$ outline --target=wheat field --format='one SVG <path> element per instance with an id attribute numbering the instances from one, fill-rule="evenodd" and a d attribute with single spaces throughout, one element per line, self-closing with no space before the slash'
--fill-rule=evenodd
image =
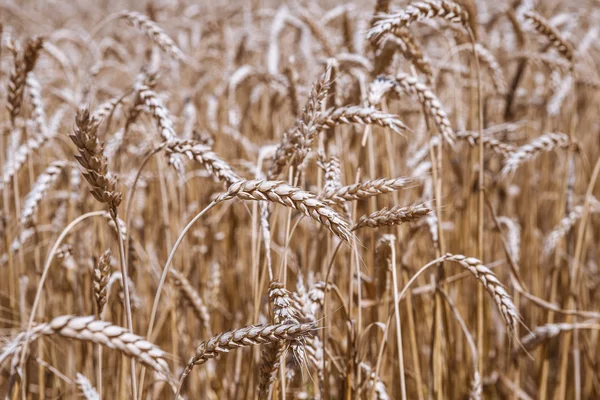
<path id="1" fill-rule="evenodd" d="M 0 0 L 0 203 L 0 395 L 7 399 L 436 399 L 600 399 L 600 74 L 600 4 L 596 1 L 519 0 L 319 1 L 63 0 Z"/>

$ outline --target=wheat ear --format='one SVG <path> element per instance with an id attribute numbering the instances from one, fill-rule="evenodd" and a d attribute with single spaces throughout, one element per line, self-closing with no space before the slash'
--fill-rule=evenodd
<path id="1" fill-rule="evenodd" d="M 21 350 L 24 341 L 33 341 L 42 336 L 58 336 L 98 344 L 115 350 L 134 359 L 167 378 L 171 380 L 170 370 L 164 358 L 168 355 L 157 346 L 141 337 L 131 333 L 125 328 L 97 319 L 93 316 L 76 316 L 67 315 L 54 318 L 50 323 L 39 324 L 29 331 L 20 333 L 6 344 L 0 354 L 0 363 Z"/>
<path id="2" fill-rule="evenodd" d="M 550 25 L 549 21 L 547 20 L 539 14 L 533 11 L 528 11 L 523 14 L 523 17 L 531 22 L 534 28 L 539 34 L 548 38 L 551 43 L 559 52 L 565 58 L 572 63 L 574 54 L 572 45 L 560 34 L 560 32 Z"/>
<path id="3" fill-rule="evenodd" d="M 416 181 L 414 178 L 391 178 L 393 179 L 380 178 L 381 179 L 370 180 L 355 184 L 331 189 L 327 188 L 320 196 L 320 198 L 337 203 L 342 203 L 346 201 L 359 200 L 365 199 L 385 193 L 390 193 L 399 190 Z"/>
<path id="4" fill-rule="evenodd" d="M 405 207 L 395 206 L 390 209 L 384 208 L 370 214 L 361 216 L 356 224 L 353 226 L 352 231 L 365 227 L 377 228 L 377 227 L 398 225 L 403 223 L 415 221 L 428 215 L 433 210 L 422 204 Z"/>
<path id="5" fill-rule="evenodd" d="M 178 61 L 183 61 L 185 57 L 184 53 L 177 47 L 175 43 L 160 26 L 146 16 L 140 13 L 132 11 L 124 11 L 120 14 L 120 18 L 126 19 L 131 25 L 141 30 L 144 34 L 164 51 Z"/>
<path id="6" fill-rule="evenodd" d="M 95 388 L 92 385 L 87 377 L 80 373 L 77 373 L 75 382 L 83 397 L 87 400 L 101 400 L 99 395 Z"/>
<path id="7" fill-rule="evenodd" d="M 48 191 L 55 185 L 62 171 L 70 163 L 63 161 L 55 161 L 41 174 L 37 178 L 31 190 L 26 197 L 20 219 L 21 224 L 27 226 L 32 223 L 38 208 L 40 202 Z"/>
<path id="8" fill-rule="evenodd" d="M 534 159 L 544 152 L 550 152 L 557 149 L 568 147 L 570 142 L 568 135 L 561 133 L 547 133 L 538 137 L 529 143 L 516 149 L 506 160 L 503 168 L 501 172 L 501 176 L 506 176 L 513 172 L 523 163 Z"/>
<path id="9" fill-rule="evenodd" d="M 348 242 L 350 237 L 350 232 L 347 222 L 335 211 L 312 193 L 303 190 L 280 181 L 245 180 L 247 181 L 239 181 L 230 186 L 227 192 L 217 197 L 215 200 L 217 202 L 237 197 L 243 200 L 269 201 L 293 208 L 305 215 L 324 225 L 344 242 Z"/>

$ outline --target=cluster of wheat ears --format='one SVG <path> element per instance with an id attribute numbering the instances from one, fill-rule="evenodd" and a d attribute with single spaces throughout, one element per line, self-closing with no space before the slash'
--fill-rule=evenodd
<path id="1" fill-rule="evenodd" d="M 295 399 L 600 399 L 600 188 L 597 179 L 600 172 L 600 8 L 597 1 L 474 0 L 372 1 L 241 1 L 237 2 L 76 0 L 70 1 L 5 0 L 0 2 L 0 203 L 0 330 L 0 395 L 8 399 L 104 398 Z"/>

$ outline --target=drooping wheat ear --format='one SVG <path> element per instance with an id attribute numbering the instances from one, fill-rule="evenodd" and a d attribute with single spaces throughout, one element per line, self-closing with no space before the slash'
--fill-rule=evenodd
<path id="1" fill-rule="evenodd" d="M 531 22 L 534 28 L 539 34 L 548 38 L 551 43 L 559 52 L 565 58 L 572 63 L 574 55 L 573 46 L 563 37 L 559 31 L 550 25 L 549 21 L 534 11 L 528 11 L 523 14 L 523 17 Z"/>
<path id="2" fill-rule="evenodd" d="M 142 85 L 138 92 L 139 101 L 143 104 L 148 107 L 152 116 L 156 122 L 163 140 L 169 142 L 178 138 L 175 132 L 171 118 L 170 118 L 168 109 L 164 106 L 163 102 L 153 90 L 146 86 Z"/>
<path id="3" fill-rule="evenodd" d="M 600 329 L 600 324 L 591 322 L 583 322 L 581 323 L 552 323 L 536 327 L 529 333 L 520 339 L 520 346 L 517 346 L 513 351 L 513 356 L 534 350 L 539 346 L 558 336 L 562 333 L 578 329 Z"/>
<path id="4" fill-rule="evenodd" d="M 141 30 L 146 36 L 163 50 L 163 51 L 179 61 L 183 61 L 185 57 L 184 53 L 180 50 L 172 39 L 168 36 L 164 30 L 153 21 L 143 14 L 133 11 L 123 11 L 120 16 L 121 18 L 125 19 L 133 26 Z"/>
<path id="5" fill-rule="evenodd" d="M 282 140 L 277 149 L 274 156 L 273 162 L 268 171 L 267 176 L 270 179 L 277 177 L 288 163 L 292 162 L 294 166 L 300 165 L 304 160 L 309 148 L 319 131 L 316 122 L 320 114 L 320 109 L 328 94 L 331 83 L 330 67 L 323 73 L 312 88 L 307 101 L 297 122 L 293 127 L 285 131 Z"/>
<path id="6" fill-rule="evenodd" d="M 483 141 L 484 147 L 488 148 L 495 153 L 500 155 L 506 158 L 510 156 L 515 150 L 515 146 L 509 143 L 505 143 L 493 137 L 483 134 Z M 477 145 L 479 141 L 479 135 L 477 132 L 467 131 L 457 132 L 457 139 L 467 140 L 470 145 L 473 146 Z"/>
<path id="7" fill-rule="evenodd" d="M 410 30 L 406 28 L 400 28 L 402 29 L 395 30 L 393 34 L 399 38 L 403 45 L 401 48 L 404 57 L 412 63 L 418 71 L 424 74 L 428 82 L 431 83 L 433 72 L 430 63 L 425 54 L 424 50 Z"/>
<path id="8" fill-rule="evenodd" d="M 454 2 L 449 0 L 443 0 L 439 1 L 433 0 L 426 0 L 421 2 L 417 2 L 409 5 L 404 9 L 394 13 L 376 15 L 376 19 L 372 28 L 367 31 L 367 39 L 378 39 L 387 32 L 394 33 L 399 29 L 407 27 L 414 22 L 426 19 L 437 18 L 442 18 L 452 23 L 458 23 L 465 27 L 469 27 L 469 17 L 467 12 L 460 6 Z"/>
<path id="9" fill-rule="evenodd" d="M 28 226 L 32 223 L 40 202 L 48 191 L 54 186 L 63 170 L 68 164 L 66 161 L 54 161 L 43 173 L 38 176 L 31 190 L 26 197 L 25 200 L 19 222 L 25 226 Z"/>
<path id="10" fill-rule="evenodd" d="M 93 387 L 88 378 L 80 373 L 77 373 L 75 382 L 83 397 L 87 400 L 101 400 L 99 395 L 95 388 Z"/>
<path id="11" fill-rule="evenodd" d="M 280 181 L 245 180 L 234 183 L 230 186 L 227 192 L 217 197 L 214 201 L 222 201 L 237 197 L 243 200 L 269 201 L 293 208 L 305 215 L 324 225 L 344 242 L 348 242 L 350 238 L 350 233 L 348 223 L 337 212 L 320 200 L 312 193 L 303 190 Z"/>
<path id="12" fill-rule="evenodd" d="M 358 106 L 343 106 L 345 107 L 330 108 L 318 117 L 315 124 L 318 132 L 341 124 L 353 124 L 370 125 L 374 124 L 392 129 L 396 133 L 400 133 L 410 130 L 396 115 L 385 113 L 373 108 Z"/>
<path id="13" fill-rule="evenodd" d="M 159 70 L 151 73 L 143 72 L 136 77 L 136 81 L 133 87 L 135 93 L 134 97 L 134 101 L 126 113 L 125 130 L 127 130 L 129 126 L 135 122 L 146 106 L 147 97 L 152 96 L 156 97 L 156 93 L 143 97 L 139 95 L 142 90 L 154 90 L 160 74 Z"/>
<path id="14" fill-rule="evenodd" d="M 169 271 L 173 277 L 176 285 L 180 290 L 185 298 L 192 306 L 193 311 L 196 316 L 202 323 L 209 333 L 210 331 L 210 315 L 204 302 L 196 290 L 187 279 L 184 274 L 175 268 L 171 267 Z"/>
<path id="15" fill-rule="evenodd" d="M 10 74 L 8 86 L 7 104 L 7 108 L 9 112 L 12 126 L 14 127 L 16 119 L 20 112 L 22 104 L 25 85 L 27 76 L 34 68 L 38 58 L 39 53 L 43 46 L 44 38 L 38 36 L 33 38 L 28 41 L 24 50 L 20 56 L 14 51 L 15 60 L 13 68 Z"/>
<path id="16" fill-rule="evenodd" d="M 314 329 L 314 324 L 310 323 L 303 324 L 293 323 L 282 323 L 284 324 L 262 325 L 253 325 L 219 334 L 207 341 L 202 343 L 197 347 L 195 355 L 190 358 L 182 374 L 180 382 L 190 373 L 194 365 L 200 365 L 222 354 L 241 347 L 246 347 L 254 345 L 266 344 L 283 341 L 300 340 L 310 334 Z"/>
<path id="17" fill-rule="evenodd" d="M 491 74 L 493 84 L 498 94 L 505 94 L 507 90 L 507 86 L 505 78 L 504 73 L 498 62 L 492 53 L 480 43 L 476 43 L 475 47 L 476 55 L 485 66 L 487 66 Z"/>
<path id="18" fill-rule="evenodd" d="M 86 171 L 82 173 L 92 188 L 91 193 L 98 201 L 105 204 L 109 207 L 111 214 L 114 214 L 122 199 L 122 193 L 117 190 L 117 181 L 115 176 L 111 175 L 108 171 L 107 160 L 103 153 L 103 144 L 99 141 L 97 132 L 98 126 L 98 121 L 92 118 L 87 109 L 82 109 L 77 112 L 76 122 L 73 134 L 70 137 L 77 147 L 80 154 L 74 156 Z"/>
<path id="19" fill-rule="evenodd" d="M 584 208 L 581 204 L 573 208 L 566 217 L 563 218 L 560 222 L 548 235 L 544 243 L 543 255 L 546 257 L 550 256 L 556 248 L 559 242 L 571 229 L 581 217 Z M 596 201 L 591 203 L 592 207 L 590 209 L 591 214 L 600 212 L 600 204 Z"/>
<path id="20" fill-rule="evenodd" d="M 386 193 L 390 193 L 401 189 L 416 181 L 414 178 L 393 178 L 389 179 L 383 178 L 374 180 L 370 180 L 355 184 L 325 191 L 321 194 L 320 198 L 337 203 L 342 203 L 346 201 L 361 200 Z"/>
<path id="21" fill-rule="evenodd" d="M 165 377 L 171 381 L 170 370 L 165 359 L 167 353 L 143 338 L 129 332 L 125 328 L 97 319 L 93 316 L 76 316 L 67 315 L 57 317 L 48 323 L 39 324 L 28 332 L 22 332 L 4 346 L 0 355 L 0 364 L 17 352 L 21 351 L 24 341 L 33 341 L 42 336 L 58 336 L 98 344 L 115 350 L 134 359 Z"/>
<path id="22" fill-rule="evenodd" d="M 234 172 L 230 165 L 214 153 L 210 147 L 191 140 L 181 140 L 177 139 L 167 143 L 165 150 L 172 153 L 181 154 L 203 165 L 208 170 L 210 174 L 218 180 L 228 185 L 233 184 L 243 179 L 238 174 Z"/>
<path id="23" fill-rule="evenodd" d="M 515 171 L 523 163 L 537 158 L 540 154 L 562 148 L 566 148 L 570 145 L 568 135 L 561 133 L 547 133 L 538 137 L 531 142 L 518 148 L 506 159 L 505 164 L 501 172 L 501 176 L 506 176 Z"/>
<path id="24" fill-rule="evenodd" d="M 46 129 L 46 116 L 44 108 L 44 104 L 41 92 L 41 86 L 34 73 L 32 71 L 27 74 L 26 83 L 29 96 L 29 100 L 32 106 L 32 115 L 36 130 L 35 135 L 45 135 Z"/>
<path id="25" fill-rule="evenodd" d="M 447 114 L 444 110 L 436 95 L 425 85 L 419 82 L 417 78 L 403 73 L 398 73 L 395 78 L 388 78 L 394 83 L 393 89 L 400 94 L 403 92 L 417 96 L 419 100 L 424 107 L 426 113 L 434 120 L 446 142 L 452 145 L 455 139 L 455 134 Z"/>
<path id="26" fill-rule="evenodd" d="M 386 208 L 381 209 L 371 214 L 361 216 L 357 223 L 352 227 L 352 231 L 368 226 L 368 227 L 375 228 L 385 226 L 397 225 L 408 222 L 412 222 L 424 217 L 432 211 L 432 210 L 423 204 L 419 204 L 406 207 L 396 206 L 390 209 Z"/>
<path id="27" fill-rule="evenodd" d="M 478 259 L 471 257 L 467 257 L 463 255 L 457 255 L 448 253 L 443 258 L 449 261 L 453 261 L 465 268 L 474 275 L 476 279 L 480 281 L 491 296 L 496 304 L 500 313 L 511 332 L 515 332 L 517 325 L 520 319 L 518 311 L 509 295 L 494 273 Z"/>
<path id="28" fill-rule="evenodd" d="M 286 341 L 281 341 L 265 345 L 261 354 L 261 359 L 259 373 L 260 377 L 257 389 L 259 399 L 264 399 L 268 398 L 272 385 L 276 380 L 279 367 L 281 362 L 281 358 L 289 343 L 293 347 L 302 346 L 302 343 L 294 341 L 290 343 Z M 299 324 L 298 317 L 300 312 L 295 304 L 289 291 L 285 288 L 283 284 L 277 281 L 270 281 L 268 293 L 272 307 L 273 315 L 273 323 L 278 324 L 284 323 Z"/>
<path id="29" fill-rule="evenodd" d="M 111 268 L 111 252 L 108 248 L 101 256 L 98 262 L 94 267 L 93 276 L 93 284 L 94 296 L 97 308 L 97 315 L 101 318 L 107 299 L 107 289 Z"/>

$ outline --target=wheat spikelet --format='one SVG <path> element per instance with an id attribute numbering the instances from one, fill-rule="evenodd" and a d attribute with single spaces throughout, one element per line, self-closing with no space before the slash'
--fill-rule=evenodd
<path id="1" fill-rule="evenodd" d="M 82 173 L 92 188 L 91 192 L 95 199 L 107 205 L 111 211 L 111 214 L 114 214 L 122 199 L 122 193 L 117 190 L 117 184 L 116 177 L 112 176 L 108 171 L 107 160 L 103 153 L 103 145 L 99 140 L 97 135 L 98 121 L 92 118 L 86 108 L 78 111 L 75 128 L 73 133 L 70 137 L 77 147 L 79 152 L 75 157 L 86 171 Z"/>
<path id="2" fill-rule="evenodd" d="M 262 325 L 254 325 L 218 334 L 206 342 L 203 342 L 197 347 L 195 355 L 190 358 L 182 374 L 181 382 L 190 373 L 194 365 L 200 365 L 222 354 L 238 348 L 283 341 L 300 340 L 304 337 L 308 336 L 314 329 L 314 324 L 282 323 L 284 324 Z"/>
<path id="3" fill-rule="evenodd" d="M 93 276 L 93 284 L 94 296 L 97 308 L 97 315 L 101 316 L 107 301 L 107 287 L 108 285 L 111 267 L 111 254 L 110 249 L 107 249 L 101 256 L 98 262 L 94 267 Z"/>
<path id="4" fill-rule="evenodd" d="M 469 27 L 469 17 L 466 11 L 460 6 L 454 2 L 449 0 L 443 0 L 439 1 L 433 0 L 426 0 L 421 2 L 417 2 L 409 5 L 404 9 L 394 13 L 376 15 L 376 19 L 372 28 L 367 31 L 367 39 L 378 39 L 386 32 L 394 33 L 400 29 L 407 27 L 414 22 L 437 17 L 442 18 L 452 23 L 457 23 L 465 27 Z"/>
<path id="5" fill-rule="evenodd" d="M 228 164 L 214 153 L 210 147 L 203 145 L 192 140 L 174 140 L 167 143 L 165 149 L 169 152 L 184 155 L 190 159 L 198 162 L 204 166 L 209 172 L 213 176 L 218 180 L 228 185 L 234 184 L 242 179 Z"/>
<path id="6" fill-rule="evenodd" d="M 175 59 L 179 61 L 185 60 L 185 55 L 176 45 L 174 41 L 166 34 L 164 30 L 153 21 L 143 14 L 133 11 L 122 11 L 119 18 L 124 18 L 133 26 L 141 30 L 145 35 L 165 52 Z"/>
<path id="7" fill-rule="evenodd" d="M 68 163 L 64 161 L 55 161 L 41 174 L 37 178 L 31 190 L 26 197 L 21 214 L 20 219 L 21 224 L 28 226 L 32 223 L 40 202 L 46 194 L 56 183 L 61 173 Z"/>
<path id="8" fill-rule="evenodd" d="M 574 54 L 572 45 L 554 28 L 550 25 L 549 21 L 534 11 L 526 11 L 523 15 L 523 17 L 531 22 L 535 30 L 541 35 L 547 37 L 550 42 L 559 52 L 565 58 L 572 63 Z"/>
<path id="9" fill-rule="evenodd" d="M 222 201 L 237 197 L 243 200 L 271 201 L 298 210 L 303 214 L 326 226 L 331 231 L 343 241 L 348 242 L 350 237 L 349 227 L 346 221 L 335 211 L 311 193 L 279 181 L 246 180 L 248 181 L 239 181 L 231 185 L 227 192 L 217 197 L 214 201 Z"/>
<path id="10" fill-rule="evenodd" d="M 91 384 L 87 377 L 80 373 L 77 373 L 75 382 L 83 397 L 87 400 L 101 400 L 99 395 L 95 388 Z"/>
<path id="11" fill-rule="evenodd" d="M 565 148 L 569 146 L 569 138 L 566 134 L 560 133 L 547 133 L 538 137 L 531 142 L 518 148 L 506 159 L 506 161 L 500 175 L 505 176 L 513 172 L 523 163 L 537 158 L 541 153 L 548 152 L 561 148 Z"/>
<path id="12" fill-rule="evenodd" d="M 395 206 L 390 209 L 384 208 L 377 211 L 371 214 L 361 216 L 356 224 L 352 227 L 352 231 L 365 227 L 377 228 L 383 226 L 391 226 L 415 221 L 429 214 L 433 210 L 422 204 L 407 207 Z"/>
<path id="13" fill-rule="evenodd" d="M 408 75 L 404 73 L 399 73 L 393 78 L 382 78 L 391 80 L 394 84 L 393 89 L 400 94 L 403 92 L 410 94 L 416 95 L 421 103 L 424 107 L 426 113 L 434 120 L 446 142 L 452 145 L 454 142 L 455 134 L 447 115 L 437 97 L 427 86 L 419 82 L 417 78 Z"/>
<path id="14" fill-rule="evenodd" d="M 370 180 L 355 184 L 334 189 L 326 189 L 320 196 L 320 198 L 337 203 L 342 203 L 346 201 L 359 200 L 365 199 L 385 193 L 390 193 L 399 190 L 416 181 L 414 178 L 393 178 L 389 179 L 381 178 L 380 179 Z"/>
<path id="15" fill-rule="evenodd" d="M 457 255 L 448 253 L 443 258 L 447 260 L 456 262 L 465 268 L 470 272 L 482 283 L 484 287 L 492 297 L 497 306 L 500 313 L 511 332 L 514 332 L 520 319 L 518 311 L 504 287 L 497 278 L 495 274 L 479 260 L 475 258 L 462 255 Z"/>
<path id="16" fill-rule="evenodd" d="M 105 321 L 98 320 L 91 316 L 76 316 L 67 315 L 57 317 L 48 323 L 38 325 L 28 332 L 22 332 L 6 344 L 0 354 L 0 363 L 4 362 L 7 358 L 20 351 L 24 341 L 33 341 L 42 336 L 56 336 L 99 344 L 108 348 L 116 350 L 123 354 L 133 358 L 144 365 L 170 380 L 170 373 L 169 368 L 164 358 L 167 354 L 155 345 L 137 335 L 130 333 L 124 328 Z"/>
<path id="17" fill-rule="evenodd" d="M 180 290 L 184 296 L 191 305 L 195 315 L 204 325 L 208 332 L 210 332 L 210 315 L 206 306 L 200 295 L 183 274 L 175 268 L 171 267 L 169 270 L 174 278 L 175 284 Z"/>

